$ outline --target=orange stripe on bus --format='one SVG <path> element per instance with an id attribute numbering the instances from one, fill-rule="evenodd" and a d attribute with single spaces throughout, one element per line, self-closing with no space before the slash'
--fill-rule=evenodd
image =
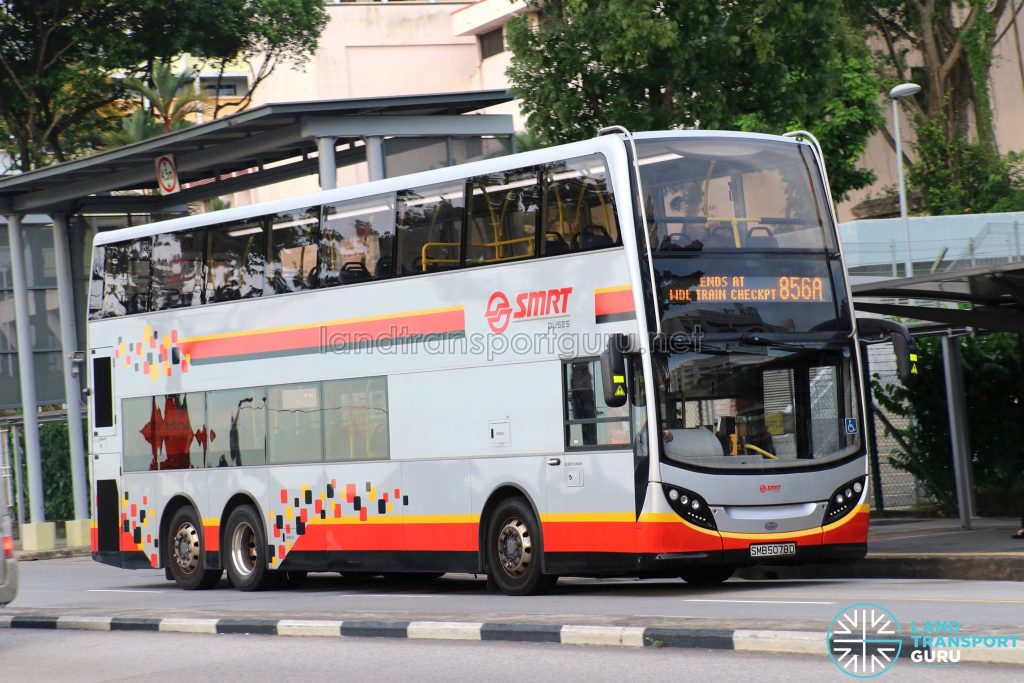
<path id="1" fill-rule="evenodd" d="M 626 289 L 601 290 L 595 291 L 595 316 L 612 315 L 618 313 L 623 313 L 634 312 L 635 308 L 631 288 L 627 287 Z"/>

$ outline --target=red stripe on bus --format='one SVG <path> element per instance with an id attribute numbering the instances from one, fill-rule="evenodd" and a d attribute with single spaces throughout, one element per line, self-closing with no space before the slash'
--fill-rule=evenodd
<path id="1" fill-rule="evenodd" d="M 837 527 L 825 530 L 822 537 L 822 544 L 861 544 L 866 543 L 868 534 L 868 527 L 870 514 L 867 510 L 851 515 L 844 523 Z"/>
<path id="2" fill-rule="evenodd" d="M 619 313 L 635 312 L 632 290 L 621 290 L 623 291 L 603 292 L 595 292 L 595 316 L 602 316 Z"/>
<path id="3" fill-rule="evenodd" d="M 324 351 L 352 344 L 363 344 L 414 336 L 465 331 L 465 317 L 463 309 L 411 315 L 385 319 L 325 325 L 320 324 L 294 329 L 252 334 L 243 333 L 227 337 L 181 342 L 181 353 L 191 356 L 192 361 L 257 353 L 266 353 L 307 348 L 318 348 Z"/>
<path id="4" fill-rule="evenodd" d="M 206 551 L 214 552 L 219 551 L 219 525 L 203 525 L 203 538 Z"/>

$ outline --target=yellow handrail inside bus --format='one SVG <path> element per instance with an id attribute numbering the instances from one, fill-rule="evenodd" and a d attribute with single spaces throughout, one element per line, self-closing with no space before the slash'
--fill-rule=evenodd
<path id="1" fill-rule="evenodd" d="M 428 249 L 435 248 L 443 248 L 458 247 L 461 245 L 457 242 L 426 242 L 421 249 L 421 266 L 422 272 L 427 272 L 427 268 L 428 264 L 458 265 L 459 262 L 457 258 L 453 259 L 449 258 L 434 258 L 428 257 L 427 253 Z"/>
<path id="2" fill-rule="evenodd" d="M 743 444 L 743 448 L 754 451 L 768 458 L 773 459 L 778 459 L 777 456 L 765 450 L 753 445 L 749 444 Z"/>

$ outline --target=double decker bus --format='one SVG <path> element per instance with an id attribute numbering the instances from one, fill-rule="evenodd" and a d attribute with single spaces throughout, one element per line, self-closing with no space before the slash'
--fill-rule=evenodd
<path id="1" fill-rule="evenodd" d="M 858 337 L 820 151 L 813 138 L 696 131 L 633 134 L 612 130 L 586 141 L 276 201 L 102 233 L 95 237 L 88 328 L 94 560 L 128 568 L 161 568 L 184 589 L 208 588 L 226 576 L 237 589 L 252 590 L 300 580 L 309 571 L 435 577 L 447 572 L 486 573 L 491 584 L 509 595 L 549 590 L 560 575 L 681 577 L 691 583 L 724 582 L 737 567 L 761 563 L 835 561 L 864 556 L 867 536 L 866 463 Z M 864 329 L 872 338 L 892 338 L 910 368 L 906 331 L 883 320 Z"/>

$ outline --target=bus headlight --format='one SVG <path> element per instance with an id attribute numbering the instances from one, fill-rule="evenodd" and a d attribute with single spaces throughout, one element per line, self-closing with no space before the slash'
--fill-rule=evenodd
<path id="1" fill-rule="evenodd" d="M 839 487 L 831 494 L 823 520 L 821 525 L 826 525 L 836 521 L 850 513 L 860 500 L 860 494 L 864 489 L 864 476 L 848 482 Z"/>
<path id="2" fill-rule="evenodd" d="M 710 508 L 702 497 L 685 489 L 667 484 L 662 485 L 671 508 L 685 520 L 700 527 L 712 530 L 717 530 L 717 526 Z"/>

